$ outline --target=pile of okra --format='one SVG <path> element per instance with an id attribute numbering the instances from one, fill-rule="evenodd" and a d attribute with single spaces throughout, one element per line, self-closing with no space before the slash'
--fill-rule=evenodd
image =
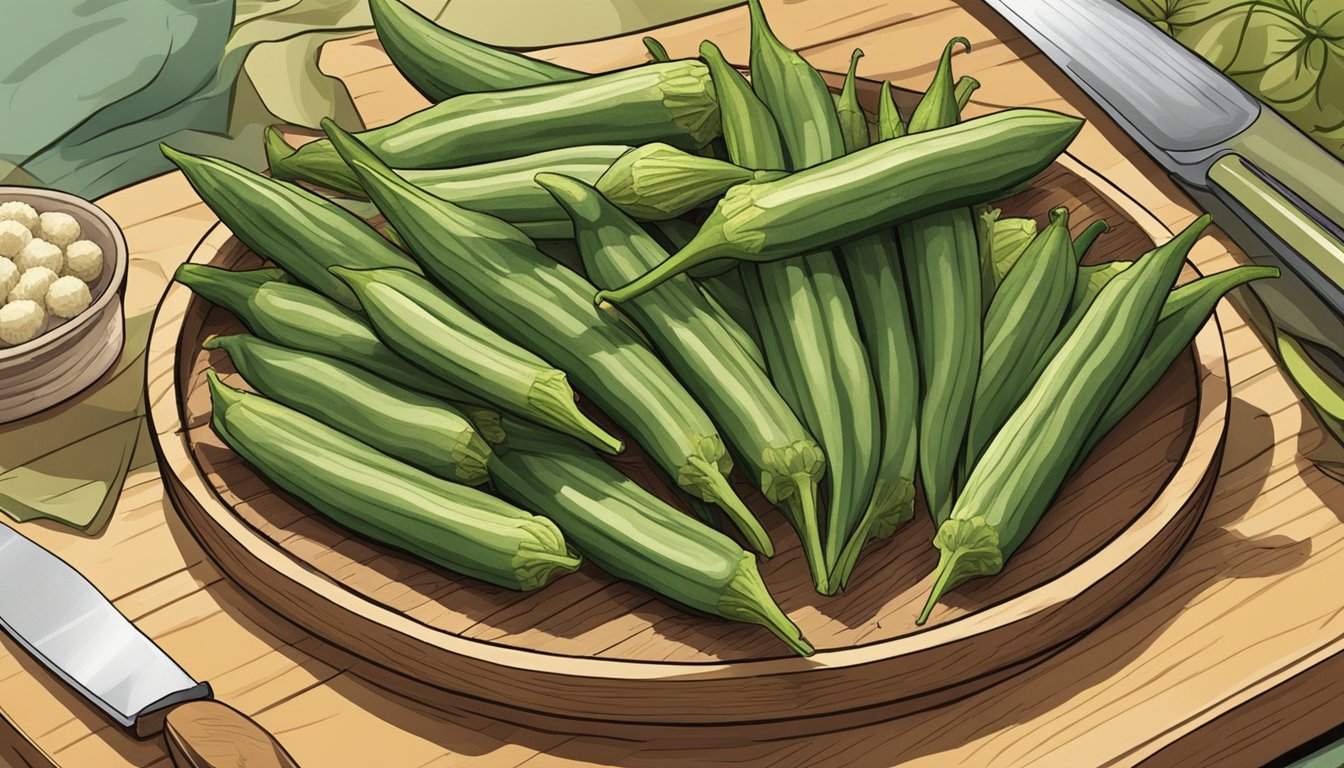
<path id="1" fill-rule="evenodd" d="M 843 89 L 834 95 L 814 68 L 772 34 L 758 2 L 752 1 L 748 76 L 705 41 L 697 58 L 673 60 L 649 38 L 650 63 L 594 76 L 477 43 L 438 27 L 395 0 L 371 0 L 378 36 L 399 71 L 434 104 L 388 126 L 353 134 L 324 122 L 327 137 L 295 149 L 274 131 L 267 138 L 270 175 L 164 148 L 201 196 L 240 240 L 274 266 L 242 272 L 186 264 L 176 278 L 241 320 L 250 333 L 211 339 L 249 386 L 236 390 L 210 371 L 214 430 L 262 475 L 340 525 L 458 573 L 517 590 L 537 589 L 588 562 L 699 612 L 762 625 L 801 655 L 813 650 L 762 583 L 755 558 L 773 556 L 775 543 L 729 479 L 735 472 L 760 490 L 797 532 L 816 590 L 827 595 L 845 589 L 867 544 L 895 535 L 915 514 L 917 496 L 934 520 L 940 560 L 921 624 L 943 594 L 967 579 L 996 574 L 1037 524 L 1071 471 L 1150 390 L 1232 288 L 1275 271 L 1245 266 L 1175 286 L 1186 256 L 1208 218 L 1132 261 L 1079 265 L 1106 225 L 1098 221 L 1072 237 L 1066 208 L 1038 212 L 1041 220 L 1005 218 L 991 204 L 1027 187 L 1070 144 L 1082 121 L 1056 112 L 1016 108 L 963 120 L 976 81 L 953 76 L 952 57 L 965 39 L 948 42 L 926 93 L 903 115 L 885 82 L 875 114 L 857 100 L 855 51 Z M 683 497 L 685 513 L 616 470 L 601 455 L 620 453 L 634 440 Z M 382 218 L 355 215 L 370 202 Z"/>

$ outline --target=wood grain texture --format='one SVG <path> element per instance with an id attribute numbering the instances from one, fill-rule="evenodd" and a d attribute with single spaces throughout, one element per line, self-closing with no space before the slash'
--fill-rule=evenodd
<path id="1" fill-rule="evenodd" d="M 533 593 L 518 593 L 465 579 L 357 537 L 271 487 L 213 433 L 204 371 L 214 367 L 230 385 L 245 386 L 221 352 L 201 349 L 203 339 L 239 329 L 237 319 L 174 285 L 161 303 L 150 344 L 152 421 L 166 481 L 184 517 L 219 565 L 248 591 L 310 631 L 368 660 L 439 688 L 496 705 L 511 719 L 571 732 L 630 736 L 631 726 L 688 727 L 730 726 L 737 735 L 835 730 L 925 709 L 974 692 L 1048 656 L 1128 603 L 1170 562 L 1197 522 L 1216 476 L 1228 405 L 1225 360 L 1215 321 L 1180 362 L 1059 494 L 1057 503 L 1003 574 L 956 589 L 922 629 L 913 625 L 936 563 L 927 514 L 869 552 L 843 596 L 817 596 L 790 527 L 758 494 L 748 494 L 780 548 L 762 567 L 765 583 L 819 652 L 808 660 L 792 657 L 762 628 L 693 616 L 643 591 L 616 582 L 590 567 Z M 1132 258 L 1153 245 L 1143 227 L 1152 219 L 1103 179 L 1067 156 L 1036 179 L 1032 189 L 1000 204 L 1006 215 L 1042 215 L 1057 203 L 1078 209 L 1078 231 L 1098 217 L 1114 225 L 1094 249 L 1095 259 Z M 233 270 L 264 266 L 221 225 L 204 239 L 190 261 Z M 640 456 L 627 454 L 615 463 L 644 477 Z M 875 103 L 877 83 L 865 82 L 864 95 Z"/>
<path id="2" fill-rule="evenodd" d="M 195 701 L 178 706 L 168 713 L 164 727 L 163 738 L 170 757 L 178 768 L 298 768 L 292 757 L 263 729 L 245 715 L 217 701 Z"/>
<path id="3" fill-rule="evenodd" d="M 1344 488 L 1303 459 L 1324 437 L 1254 332 L 1229 305 L 1219 308 L 1233 388 L 1226 455 L 1208 507 L 1190 542 L 1148 590 L 1097 630 L 1004 684 L 933 710 L 833 735 L 763 740 L 687 736 L 651 741 L 567 736 L 490 717 L 479 702 L 458 700 L 427 708 L 423 686 L 315 640 L 241 591 L 210 562 L 170 505 L 152 463 L 134 472 L 114 517 L 99 538 L 90 539 L 47 524 L 23 525 L 23 532 L 77 566 L 190 672 L 210 679 L 220 697 L 268 728 L 303 766 L 665 767 L 699 763 L 721 766 L 1061 766 L 1121 765 L 1254 767 L 1339 723 L 1334 701 L 1344 692 L 1344 616 L 1335 585 L 1344 581 Z M 854 44 L 863 44 L 859 74 L 923 89 L 944 41 L 953 34 L 970 36 L 975 50 L 954 59 L 959 70 L 984 82 L 974 109 L 1025 103 L 1082 115 L 1089 121 L 1070 151 L 1152 212 L 1156 238 L 1187 225 L 1199 212 L 1156 167 L 1047 61 L 978 0 L 800 3 L 762 0 L 781 35 L 825 67 L 840 68 Z M 130 739 L 9 642 L 0 637 L 0 746 L 45 754 L 31 763 L 85 768 L 170 766 L 161 744 Z M 172 273 L 216 220 L 175 172 L 100 200 L 125 231 L 131 253 L 127 314 L 153 309 Z M 392 68 L 371 34 L 326 45 L 322 68 L 348 84 L 366 121 L 378 126 L 424 103 Z M 693 55 L 701 38 L 712 37 L 738 62 L 746 52 L 745 10 L 735 9 L 657 31 L 673 55 Z M 537 54 L 576 67 L 596 70 L 636 62 L 645 55 L 637 35 Z M 1247 258 L 1216 233 L 1198 243 L 1191 260 L 1204 273 L 1245 263 Z"/>

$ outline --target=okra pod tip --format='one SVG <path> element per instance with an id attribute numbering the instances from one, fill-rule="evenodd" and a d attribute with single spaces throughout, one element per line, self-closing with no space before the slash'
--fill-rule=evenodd
<path id="1" fill-rule="evenodd" d="M 755 557 L 750 553 L 744 552 L 723 597 L 718 602 L 718 607 L 724 616 L 763 626 L 773 633 L 792 650 L 802 656 L 810 656 L 816 651 L 802 636 L 801 630 L 778 606 L 767 590 L 759 574 Z"/>

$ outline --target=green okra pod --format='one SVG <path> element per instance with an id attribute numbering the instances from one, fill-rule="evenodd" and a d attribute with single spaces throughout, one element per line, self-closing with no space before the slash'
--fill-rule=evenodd
<path id="1" fill-rule="evenodd" d="M 229 229 L 255 253 L 274 262 L 295 278 L 353 310 L 359 307 L 346 287 L 326 271 L 330 266 L 375 267 L 396 267 L 419 270 L 410 259 L 365 222 L 335 204 L 294 185 L 268 178 L 221 159 L 188 155 L 162 145 L 163 154 L 179 167 L 202 199 Z"/>
<path id="2" fill-rule="evenodd" d="M 970 208 L 957 206 L 903 223 L 898 230 L 910 286 L 913 320 L 919 354 L 921 377 L 918 465 L 927 506 L 936 524 L 947 518 L 956 495 L 957 469 L 973 406 L 982 352 L 983 277 L 975 222 Z M 945 47 L 931 86 L 916 107 L 907 126 L 910 136 L 886 145 L 894 146 L 958 130 L 959 108 L 954 95 L 950 56 L 958 44 L 970 49 L 965 38 L 954 38 Z"/>
<path id="3" fill-rule="evenodd" d="M 1081 262 L 1096 240 L 1099 236 L 1108 230 L 1109 226 L 1104 220 L 1096 220 L 1087 227 L 1074 240 L 1074 249 L 1078 259 Z"/>
<path id="4" fill-rule="evenodd" d="M 360 133 L 361 140 L 387 164 L 398 169 L 423 169 L 468 165 L 583 144 L 642 144 L 661 141 L 691 151 L 706 145 L 718 132 L 718 110 L 708 72 L 699 61 L 685 60 L 641 66 L 575 81 L 454 97 L 388 125 Z M 309 143 L 286 156 L 279 146 L 268 144 L 271 172 L 278 178 L 303 180 L 346 191 L 357 185 L 357 180 L 327 139 Z"/>
<path id="5" fill-rule="evenodd" d="M 797 258 L 771 265 L 742 265 L 739 272 L 770 375 L 778 392 L 824 446 L 831 486 L 830 508 L 848 510 L 836 525 L 848 525 L 850 510 L 856 518 L 872 486 L 876 440 L 876 410 L 858 411 L 875 399 L 861 344 L 843 344 L 846 314 L 849 328 L 858 333 L 842 278 L 831 254 L 823 254 L 830 263 L 814 266 Z M 730 159 L 745 167 L 774 170 L 789 167 L 780 123 L 765 102 L 710 42 L 700 46 L 720 96 L 724 139 Z M 787 84 L 772 81 L 766 70 L 783 77 L 820 77 L 775 39 L 757 5 L 752 5 L 753 73 L 758 90 L 788 90 Z M 799 534 L 817 591 L 830 594 L 835 590 L 829 579 L 831 564 L 819 514 L 809 515 L 791 514 L 790 521 Z M 805 106 L 832 126 L 836 122 L 833 103 L 823 84 L 818 92 L 814 82 L 799 82 L 798 88 L 811 89 Z M 845 385 L 856 380 L 857 404 L 846 401 Z M 834 151 L 839 151 L 839 132 L 836 126 Z"/>
<path id="6" fill-rule="evenodd" d="M 397 269 L 357 270 L 335 267 L 332 271 L 353 289 L 380 340 L 405 358 L 486 402 L 575 437 L 612 455 L 621 452 L 625 446 L 581 412 L 566 374 L 533 353 L 509 341 L 439 291 L 428 280 L 415 273 Z"/>
<path id="7" fill-rule="evenodd" d="M 884 80 L 881 86 L 879 97 L 878 137 L 881 142 L 906 135 L 907 128 L 893 97 L 891 83 Z"/>
<path id="8" fill-rule="evenodd" d="M 277 269 L 235 271 L 189 263 L 178 267 L 174 278 L 201 296 L 236 315 L 252 333 L 270 342 L 295 349 L 324 355 L 358 365 L 398 384 L 457 403 L 479 405 L 479 399 L 404 360 L 381 342 L 362 316 L 309 289 L 284 282 L 284 272 Z"/>
<path id="9" fill-rule="evenodd" d="M 650 36 L 646 36 L 641 40 L 650 56 L 650 60 L 655 63 L 671 61 L 671 58 L 664 46 L 657 39 Z"/>
<path id="10" fill-rule="evenodd" d="M 922 215 L 980 203 L 1003 196 L 1047 167 L 1065 148 L 1082 125 L 1077 118 L 1037 109 L 1010 109 L 951 126 L 878 143 L 838 159 L 773 181 L 736 185 L 717 204 L 691 242 L 662 265 L 620 289 L 601 293 L 600 299 L 621 302 L 671 276 L 720 258 L 766 262 L 815 251 Z"/>
<path id="11" fill-rule="evenodd" d="M 556 521 L 579 550 L 600 568 L 619 579 L 639 585 L 675 603 L 716 617 L 762 625 L 800 656 L 814 652 L 797 627 L 774 602 L 758 572 L 755 558 L 731 539 L 676 510 L 574 441 L 511 419 L 506 422 L 507 439 L 498 448 L 491 469 L 493 481 L 503 495 Z"/>
<path id="12" fill-rule="evenodd" d="M 783 172 L 755 171 L 717 159 L 691 154 L 663 143 L 654 142 L 632 149 L 615 160 L 594 186 L 628 215 L 643 220 L 663 220 L 672 219 L 721 196 L 734 185 L 754 181 L 765 181 L 784 176 Z"/>
<path id="13" fill-rule="evenodd" d="M 643 328 L 672 369 L 713 418 L 765 497 L 773 503 L 787 508 L 794 519 L 815 519 L 818 488 L 826 464 L 821 450 L 774 387 L 765 372 L 716 317 L 709 304 L 689 278 L 680 277 L 624 307 Z M 598 286 L 618 283 L 666 258 L 666 252 L 647 234 L 591 187 L 556 176 L 539 179 L 570 209 L 587 272 Z M 766 533 L 756 525 L 737 524 L 748 535 L 770 542 Z"/>
<path id="14" fill-rule="evenodd" d="M 207 371 L 213 409 L 211 425 L 215 432 L 262 475 L 331 520 L 377 542 L 412 553 L 442 567 L 513 590 L 531 590 L 579 567 L 580 561 L 554 523 L 476 489 L 445 480 L 387 456 L 360 441 L 303 414 L 262 397 L 224 385 L 213 370 Z"/>
<path id="15" fill-rule="evenodd" d="M 984 321 L 982 356 L 961 465 L 960 481 L 964 483 L 986 446 L 1034 384 L 1034 370 L 1046 351 L 1064 319 L 1077 279 L 1077 264 L 1069 234 L 1067 209 L 1060 207 L 1050 211 L 1050 224 L 1028 247 L 998 288 Z"/>
<path id="16" fill-rule="evenodd" d="M 842 244 L 837 252 L 845 272 L 876 387 L 879 409 L 881 439 L 873 488 L 862 516 L 833 564 L 829 577 L 833 589 L 845 588 L 866 542 L 890 536 L 900 525 L 913 518 L 917 464 L 920 374 L 904 271 L 895 231 L 887 228 Z M 837 107 L 848 153 L 868 145 L 867 125 L 859 126 L 852 118 L 862 114 L 854 84 L 856 56 L 853 60 Z M 851 115 L 850 124 L 845 125 L 845 114 Z"/>
<path id="17" fill-rule="evenodd" d="M 612 164 L 631 149 L 624 145 L 583 145 L 552 150 L 483 164 L 442 169 L 401 171 L 400 175 L 437 196 L 456 202 L 464 207 L 492 215 L 524 228 L 534 238 L 557 239 L 572 238 L 572 233 L 567 218 L 549 194 L 534 183 L 535 174 L 546 172 L 568 175 L 592 184 L 611 168 Z M 362 190 L 348 190 L 353 194 L 362 195 Z"/>
<path id="18" fill-rule="evenodd" d="M 733 335 L 741 346 L 764 371 L 767 367 L 762 352 L 756 321 L 742 285 L 741 274 L 735 265 L 726 270 L 696 281 L 696 285 L 709 303 L 710 308 L 725 329 Z M 696 230 L 695 226 L 685 221 L 674 219 L 652 223 L 651 228 L 646 226 L 668 253 L 678 250 L 693 237 Z M 690 277 L 699 278 L 693 271 Z"/>
<path id="19" fill-rule="evenodd" d="M 1197 279 L 1172 291 L 1163 305 L 1156 328 L 1144 349 L 1137 364 L 1130 373 L 1090 434 L 1076 461 L 1081 463 L 1101 439 L 1113 429 L 1150 391 L 1178 356 L 1191 342 L 1213 312 L 1219 300 L 1232 290 L 1251 281 L 1279 277 L 1279 269 L 1271 267 L 1242 266 Z"/>
<path id="20" fill-rule="evenodd" d="M 362 441 L 395 458 L 443 478 L 468 485 L 485 483 L 490 449 L 465 415 L 449 404 L 397 384 L 350 363 L 314 353 L 291 349 L 245 334 L 209 338 L 203 345 L 205 349 L 223 349 L 244 379 L 261 394 Z"/>
<path id="21" fill-rule="evenodd" d="M 376 34 L 384 51 L 407 80 L 430 101 L 437 102 L 463 93 L 486 92 L 581 79 L 588 76 L 584 73 L 497 48 L 460 35 L 421 15 L 400 0 L 368 0 Z"/>
<path id="22" fill-rule="evenodd" d="M 996 574 L 1035 527 L 1075 464 L 1088 439 L 1137 363 L 1153 334 L 1164 299 L 1179 274 L 1187 251 L 1211 220 L 1205 215 L 1167 244 L 1151 252 L 1105 286 L 1076 329 L 987 448 L 967 482 L 950 516 L 940 524 L 934 542 L 940 552 L 934 585 L 918 622 L 922 623 L 947 591 L 970 578 Z"/>
<path id="23" fill-rule="evenodd" d="M 431 195 L 400 178 L 365 147 L 328 120 L 323 124 L 375 203 L 402 235 L 416 259 L 444 289 L 507 337 L 571 375 L 584 395 L 637 441 L 680 487 L 701 500 L 715 502 L 740 518 L 751 515 L 727 479 L 732 464 L 720 435 L 703 409 L 630 328 L 592 303 L 593 286 L 587 280 L 537 251 L 532 241 L 506 222 L 459 207 Z"/>

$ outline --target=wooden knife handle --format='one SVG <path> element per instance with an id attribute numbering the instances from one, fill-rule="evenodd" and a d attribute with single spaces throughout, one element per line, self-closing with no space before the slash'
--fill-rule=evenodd
<path id="1" fill-rule="evenodd" d="M 298 768 L 297 763 L 272 736 L 250 718 L 234 709 L 216 701 L 202 700 L 182 704 L 167 714 L 164 729 L 164 738 L 173 763 L 179 768 Z"/>

